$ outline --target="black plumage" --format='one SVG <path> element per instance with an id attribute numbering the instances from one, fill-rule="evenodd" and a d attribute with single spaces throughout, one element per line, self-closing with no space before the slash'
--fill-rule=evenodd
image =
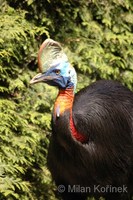
<path id="1" fill-rule="evenodd" d="M 133 194 L 133 93 L 116 81 L 104 81 L 98 81 L 87 87 L 76 94 L 73 106 L 73 119 L 77 130 L 89 136 L 89 140 L 86 144 L 82 144 L 71 137 L 71 132 L 69 126 L 69 118 L 70 114 L 69 111 L 65 111 L 63 115 L 59 118 L 53 117 L 52 127 L 53 133 L 50 143 L 48 158 L 48 166 L 57 185 L 65 185 L 66 191 L 62 193 L 63 199 L 86 199 L 87 195 L 97 197 L 104 196 L 108 199 L 131 199 L 131 194 Z M 105 193 L 98 190 L 94 191 L 94 186 L 99 186 L 105 188 L 109 185 L 112 189 L 113 186 L 117 187 L 127 187 L 127 191 Z M 91 188 L 89 189 L 88 194 L 68 191 L 70 186 L 78 185 Z"/>

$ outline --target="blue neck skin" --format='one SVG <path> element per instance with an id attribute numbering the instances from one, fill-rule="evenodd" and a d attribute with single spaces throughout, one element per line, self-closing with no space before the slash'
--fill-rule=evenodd
<path id="1" fill-rule="evenodd" d="M 74 87 L 74 83 L 71 82 L 70 77 L 65 77 L 61 76 L 60 79 L 57 80 L 57 82 L 59 89 L 63 89 L 72 88 Z"/>

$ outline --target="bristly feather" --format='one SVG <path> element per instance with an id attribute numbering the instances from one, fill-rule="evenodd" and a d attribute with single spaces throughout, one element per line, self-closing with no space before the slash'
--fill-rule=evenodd
<path id="1" fill-rule="evenodd" d="M 46 39 L 42 44 L 39 51 L 38 56 L 38 64 L 40 72 L 44 72 L 49 68 L 55 65 L 55 66 L 61 62 L 66 61 L 68 61 L 68 59 L 61 46 L 60 43 L 57 42 L 51 39 Z"/>

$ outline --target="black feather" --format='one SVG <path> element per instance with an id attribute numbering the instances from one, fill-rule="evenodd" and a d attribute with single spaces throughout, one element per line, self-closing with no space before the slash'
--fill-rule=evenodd
<path id="1" fill-rule="evenodd" d="M 48 157 L 48 166 L 57 185 L 64 185 L 67 189 L 61 194 L 63 199 L 69 200 L 76 199 L 85 200 L 87 196 L 94 196 L 98 198 L 103 195 L 107 199 L 117 199 L 122 200 L 131 199 L 131 195 L 133 195 L 133 92 L 132 92 L 121 84 L 115 81 L 106 81 L 98 81 L 83 89 L 75 95 L 75 98 L 73 106 L 73 117 L 74 123 L 78 132 L 85 134 L 89 136 L 89 140 L 85 145 L 75 140 L 71 135 L 69 124 L 69 119 L 70 115 L 69 110 L 65 112 L 62 117 L 55 119 L 53 116 L 52 123 L 52 128 L 53 132 L 50 143 Z M 112 187 L 127 187 L 127 190 L 123 192 L 105 192 L 94 191 L 94 186 L 99 186 L 104 188 L 108 185 Z M 87 187 L 90 189 L 85 193 L 80 193 L 77 191 L 73 193 L 68 190 L 75 185 L 79 185 L 81 187 Z"/>

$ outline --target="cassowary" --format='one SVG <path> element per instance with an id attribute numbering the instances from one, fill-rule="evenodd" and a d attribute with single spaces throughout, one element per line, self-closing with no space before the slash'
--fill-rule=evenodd
<path id="1" fill-rule="evenodd" d="M 48 157 L 48 167 L 61 195 L 63 200 L 84 200 L 89 196 L 93 196 L 97 199 L 102 196 L 107 200 L 124 200 L 131 199 L 133 192 L 133 93 L 128 89 L 117 81 L 105 80 L 100 80 L 81 90 L 75 96 L 75 93 L 77 78 L 75 70 L 69 62 L 67 57 L 59 43 L 51 39 L 47 39 L 41 46 L 38 55 L 39 68 L 41 72 L 31 79 L 31 84 L 42 82 L 59 88 L 59 93 L 55 102 L 52 118 L 52 134 L 50 142 Z"/>

